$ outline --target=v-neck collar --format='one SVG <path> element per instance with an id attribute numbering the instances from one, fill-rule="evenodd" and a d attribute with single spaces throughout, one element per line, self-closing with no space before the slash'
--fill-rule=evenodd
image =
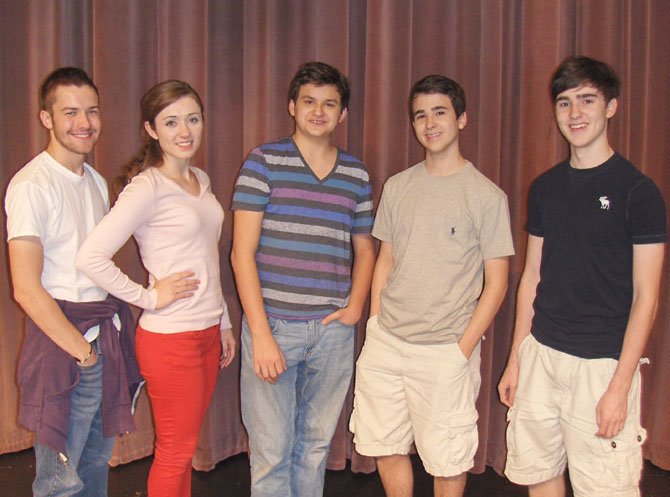
<path id="1" fill-rule="evenodd" d="M 322 184 L 330 178 L 334 174 L 337 169 L 338 165 L 340 161 L 340 148 L 336 146 L 336 154 L 335 161 L 330 171 L 327 175 L 320 179 L 318 176 L 304 157 L 300 149 L 297 145 L 293 137 L 289 137 L 298 154 L 305 168 L 306 168 L 319 184 Z"/>

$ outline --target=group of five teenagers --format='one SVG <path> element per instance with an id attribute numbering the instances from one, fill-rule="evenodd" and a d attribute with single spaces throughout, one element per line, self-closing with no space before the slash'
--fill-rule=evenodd
<path id="1" fill-rule="evenodd" d="M 201 425 L 216 385 L 219 368 L 229 365 L 235 353 L 235 342 L 221 288 L 218 245 L 224 216 L 223 209 L 211 191 L 210 180 L 205 172 L 191 165 L 191 160 L 200 146 L 204 124 L 202 103 L 196 92 L 186 83 L 171 80 L 156 85 L 144 95 L 141 104 L 143 148 L 125 168 L 116 183 L 123 188 L 114 206 L 91 233 L 80 249 L 76 267 L 107 292 L 142 309 L 135 340 L 138 360 L 151 403 L 156 436 L 155 453 L 148 480 L 148 494 L 155 497 L 181 497 L 190 495 L 192 458 L 195 452 Z M 133 281 L 117 267 L 112 258 L 131 236 L 137 241 L 142 262 L 149 274 L 148 289 Z"/>
<path id="2" fill-rule="evenodd" d="M 412 496 L 413 475 L 407 454 L 413 441 L 434 482 L 435 496 L 461 496 L 478 446 L 475 403 L 480 383 L 480 339 L 497 312 L 507 289 L 509 255 L 513 254 L 506 195 L 460 154 L 459 135 L 467 123 L 463 88 L 445 76 L 429 75 L 413 85 L 408 102 L 411 125 L 425 153 L 424 160 L 387 180 L 373 229 L 371 188 L 364 164 L 332 144 L 333 132 L 348 112 L 349 88 L 346 78 L 327 63 L 302 64 L 289 86 L 288 109 L 295 122 L 294 135 L 254 148 L 244 163 L 235 187 L 232 263 L 243 308 L 241 386 L 242 416 L 249 435 L 252 495 L 322 496 L 325 461 L 353 369 L 353 325 L 360 319 L 372 279 L 370 312 L 365 343 L 357 365 L 354 407 L 350 423 L 358 453 L 374 456 L 388 497 Z M 111 294 L 144 309 L 136 335 L 137 355 L 148 387 L 156 428 L 156 454 L 148 484 L 150 496 L 190 495 L 190 466 L 200 426 L 221 367 L 231 362 L 236 350 L 221 292 L 218 246 L 223 214 L 204 172 L 190 165 L 202 137 L 203 104 L 188 84 L 173 80 L 156 85 L 142 99 L 143 148 L 116 183 L 123 189 L 109 215 L 105 181 L 84 161 L 99 136 L 97 89 L 82 70 L 66 68 L 55 71 L 43 84 L 41 119 L 50 136 L 49 147 L 14 176 L 7 193 L 9 255 L 16 298 L 29 317 L 20 361 L 21 423 L 36 432 L 37 475 L 32 489 L 40 495 L 106 495 L 107 467 L 114 435 L 133 429 L 127 384 L 138 381 L 128 309 Z M 509 410 L 507 476 L 528 486 L 531 497 L 564 497 L 563 473 L 567 462 L 575 496 L 638 496 L 643 432 L 639 418 L 639 363 L 656 310 L 666 234 L 664 202 L 656 185 L 610 147 L 606 128 L 618 105 L 619 80 L 608 65 L 579 55 L 564 60 L 551 80 L 557 126 L 570 145 L 570 157 L 535 180 L 529 194 L 526 262 L 519 286 L 513 345 L 498 391 Z M 150 279 L 148 290 L 128 279 L 110 258 L 134 234 Z M 371 234 L 382 242 L 376 262 Z M 122 382 L 109 385 L 110 372 Z"/>
<path id="3" fill-rule="evenodd" d="M 642 464 L 641 447 L 647 435 L 640 424 L 640 380 L 639 367 L 657 307 L 666 236 L 665 203 L 656 185 L 609 145 L 607 125 L 618 109 L 619 78 L 607 64 L 585 57 L 569 57 L 559 66 L 551 79 L 551 92 L 557 125 L 570 147 L 570 157 L 538 177 L 531 186 L 528 201 L 526 260 L 518 291 L 516 319 L 512 349 L 498 388 L 502 402 L 510 407 L 507 437 L 508 456 L 505 474 L 514 482 L 529 485 L 531 497 L 561 497 L 565 495 L 564 469 L 568 464 L 574 496 L 638 496 Z"/>
<path id="4" fill-rule="evenodd" d="M 361 319 L 369 289 L 375 255 L 371 232 L 373 216 L 372 194 L 368 174 L 362 162 L 332 144 L 333 131 L 346 117 L 349 98 L 349 82 L 338 70 L 322 62 L 301 65 L 290 84 L 287 108 L 295 123 L 294 135 L 254 148 L 242 166 L 233 197 L 234 229 L 231 259 L 244 314 L 242 325 L 241 405 L 243 421 L 249 436 L 251 472 L 251 495 L 255 497 L 286 496 L 309 497 L 322 495 L 326 460 L 352 375 L 354 351 L 354 325 Z"/>
<path id="5" fill-rule="evenodd" d="M 508 278 L 508 258 L 514 253 L 506 195 L 461 155 L 458 136 L 467 123 L 465 95 L 458 83 L 443 76 L 430 75 L 415 83 L 409 96 L 409 115 L 415 134 L 425 153 L 424 160 L 386 180 L 372 233 L 381 243 L 373 275 L 370 310 L 365 342 L 356 366 L 354 408 L 350 422 L 357 453 L 375 457 L 386 495 L 395 497 L 412 496 L 413 476 L 409 453 L 414 443 L 425 468 L 434 478 L 435 496 L 462 496 L 466 481 L 466 471 L 473 467 L 478 441 L 476 401 L 480 384 L 480 339 L 491 324 L 506 293 Z"/>
<path id="6" fill-rule="evenodd" d="M 10 268 L 15 298 L 27 314 L 24 340 L 19 357 L 18 378 L 20 391 L 19 424 L 35 432 L 36 475 L 33 485 L 34 496 L 104 496 L 107 492 L 108 465 L 116 435 L 134 430 L 129 384 L 140 383 L 133 348 L 134 324 L 128 306 L 111 296 L 75 268 L 75 259 L 80 245 L 109 209 L 107 183 L 85 160 L 98 139 L 101 128 L 97 88 L 84 71 L 76 68 L 61 68 L 50 74 L 40 88 L 40 121 L 50 137 L 46 149 L 24 166 L 10 181 L 5 200 Z"/>

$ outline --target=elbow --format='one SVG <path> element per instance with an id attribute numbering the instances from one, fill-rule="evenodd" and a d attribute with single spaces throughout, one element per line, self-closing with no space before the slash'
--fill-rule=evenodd
<path id="1" fill-rule="evenodd" d="M 241 262 L 239 251 L 233 246 L 233 248 L 231 251 L 230 258 L 230 262 L 234 273 L 237 274 L 239 270 Z"/>
<path id="2" fill-rule="evenodd" d="M 22 285 L 17 285 L 15 284 L 13 288 L 13 295 L 14 299 L 24 311 L 28 312 L 27 311 L 32 304 L 37 301 L 37 296 L 34 291 L 27 287 Z"/>

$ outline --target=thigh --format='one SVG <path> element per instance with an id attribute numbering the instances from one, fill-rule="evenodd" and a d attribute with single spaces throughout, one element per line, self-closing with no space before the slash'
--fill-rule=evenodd
<path id="1" fill-rule="evenodd" d="M 478 447 L 477 414 L 475 403 L 480 383 L 480 350 L 478 346 L 469 359 L 464 357 L 457 343 L 450 344 L 424 344 L 412 346 L 409 354 L 412 358 L 405 371 L 405 382 L 409 408 L 417 449 L 427 471 L 434 476 L 449 477 L 458 475 L 471 468 L 474 462 L 474 455 Z"/>
<path id="2" fill-rule="evenodd" d="M 194 448 L 196 444 L 201 422 L 212 394 L 217 375 L 218 350 L 217 346 L 218 330 L 214 329 L 170 334 L 153 333 L 138 328 L 137 343 L 137 354 L 141 372 L 147 383 L 147 389 L 154 414 L 157 438 L 169 436 L 172 443 L 182 443 Z"/>
<path id="3" fill-rule="evenodd" d="M 530 334 L 522 343 L 519 349 L 519 375 L 518 386 L 513 405 L 506 416 L 509 422 L 506 435 L 508 452 L 505 474 L 513 482 L 527 485 L 540 483 L 561 475 L 564 471 L 567 458 L 565 451 L 560 419 L 560 408 L 558 404 L 558 395 L 559 389 L 554 376 L 552 357 L 548 348 L 538 343 Z"/>
<path id="4" fill-rule="evenodd" d="M 589 496 L 637 496 L 642 467 L 642 458 L 641 447 L 647 434 L 640 424 L 640 371 L 636 371 L 629 391 L 627 417 L 623 430 L 613 438 L 607 439 L 595 436 L 598 429 L 595 416 L 596 407 L 602 395 L 606 390 L 616 368 L 617 361 L 610 359 L 587 360 L 574 358 L 578 365 L 574 377 L 575 381 L 570 390 L 571 394 L 566 400 L 567 405 L 564 411 L 563 424 L 571 483 L 576 497 Z"/>
<path id="5" fill-rule="evenodd" d="M 308 328 L 308 343 L 303 360 L 298 367 L 296 381 L 296 401 L 301 416 L 316 417 L 316 422 L 310 422 L 314 429 L 320 427 L 324 431 L 321 435 L 330 438 L 339 417 L 343 402 L 350 385 L 354 359 L 354 327 L 335 321 L 323 326 L 319 321 L 310 321 Z"/>
<path id="6" fill-rule="evenodd" d="M 76 467 L 88 442 L 92 443 L 102 450 L 107 449 L 109 444 L 105 444 L 102 434 L 101 426 L 93 426 L 97 415 L 99 424 L 102 419 L 101 414 L 104 358 L 99 354 L 98 361 L 92 366 L 79 369 L 79 380 L 71 396 L 71 406 L 67 440 L 67 455 L 71 463 Z M 97 454 L 98 457 L 106 458 L 105 464 L 111 455 L 110 451 L 106 450 Z M 89 441 L 91 436 L 97 439 Z"/>
<path id="7" fill-rule="evenodd" d="M 365 342 L 356 365 L 354 407 L 350 420 L 350 429 L 353 433 L 357 451 L 361 454 L 371 456 L 381 456 L 397 454 L 407 454 L 414 439 L 409 414 L 401 365 L 403 361 L 399 340 L 379 328 L 376 315 L 368 320 Z"/>
<path id="8" fill-rule="evenodd" d="M 240 380 L 241 410 L 243 421 L 248 433 L 253 460 L 255 461 L 262 457 L 274 460 L 283 458 L 287 452 L 287 447 L 292 446 L 294 442 L 295 422 L 295 387 L 298 351 L 300 347 L 297 338 L 288 338 L 276 335 L 278 321 L 270 320 L 271 327 L 287 362 L 287 370 L 282 373 L 275 385 L 260 379 L 255 375 L 253 355 L 253 346 L 246 316 L 242 323 L 241 345 L 242 349 Z M 291 359 L 286 359 L 286 352 L 291 353 Z"/>

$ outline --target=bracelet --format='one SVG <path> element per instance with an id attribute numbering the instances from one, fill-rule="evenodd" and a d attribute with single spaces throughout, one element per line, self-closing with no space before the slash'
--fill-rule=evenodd
<path id="1" fill-rule="evenodd" d="M 93 353 L 93 348 L 92 344 L 88 344 L 90 345 L 90 350 L 83 360 L 76 362 L 80 365 L 82 365 L 86 364 L 91 357 Z"/>

